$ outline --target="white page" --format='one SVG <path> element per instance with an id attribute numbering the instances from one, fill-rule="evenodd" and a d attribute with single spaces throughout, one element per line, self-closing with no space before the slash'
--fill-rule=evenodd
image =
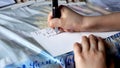
<path id="1" fill-rule="evenodd" d="M 103 38 L 105 38 L 119 32 L 115 31 L 117 32 L 93 32 L 95 33 L 91 32 L 83 32 L 75 33 L 71 33 L 63 32 L 65 33 L 56 34 L 54 30 L 50 29 L 44 29 L 39 31 L 33 32 L 31 33 L 32 37 L 38 42 L 40 43 L 42 47 L 46 49 L 51 55 L 56 56 L 63 54 L 68 52 L 73 51 L 73 44 L 76 42 L 81 42 L 82 35 L 83 36 L 87 36 L 91 34 L 102 37 Z"/>

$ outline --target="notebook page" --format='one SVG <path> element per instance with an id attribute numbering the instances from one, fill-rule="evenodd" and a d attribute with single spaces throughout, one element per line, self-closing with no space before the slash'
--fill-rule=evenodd
<path id="1" fill-rule="evenodd" d="M 56 56 L 69 52 L 73 50 L 73 44 L 76 42 L 81 42 L 82 35 L 83 36 L 87 36 L 91 34 L 102 37 L 103 38 L 105 38 L 114 34 L 118 32 L 117 31 L 115 32 L 84 32 L 72 33 L 64 32 L 59 34 L 55 34 L 57 33 L 52 29 L 49 28 L 45 29 L 37 31 L 31 33 L 31 35 L 36 41 L 42 45 L 42 47 L 46 49 L 51 55 Z"/>

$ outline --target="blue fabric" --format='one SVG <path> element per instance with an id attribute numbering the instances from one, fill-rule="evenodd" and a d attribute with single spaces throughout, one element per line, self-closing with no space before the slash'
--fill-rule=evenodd
<path id="1" fill-rule="evenodd" d="M 12 4 L 16 3 L 15 2 L 14 0 L 0 0 L 0 7 Z"/>
<path id="2" fill-rule="evenodd" d="M 105 8 L 109 8 L 109 10 L 114 11 L 120 11 L 120 0 L 87 0 L 90 2 L 97 5 Z"/>

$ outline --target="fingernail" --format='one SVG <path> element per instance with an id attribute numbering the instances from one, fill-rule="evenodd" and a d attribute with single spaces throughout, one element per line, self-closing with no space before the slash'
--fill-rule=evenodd
<path id="1" fill-rule="evenodd" d="M 80 44 L 77 42 L 74 43 L 75 46 L 79 46 Z"/>

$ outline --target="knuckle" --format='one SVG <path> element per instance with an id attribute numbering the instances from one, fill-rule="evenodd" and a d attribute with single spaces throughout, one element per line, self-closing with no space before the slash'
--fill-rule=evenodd
<path id="1" fill-rule="evenodd" d="M 105 54 L 103 53 L 97 52 L 95 56 L 98 58 L 96 59 L 101 59 L 101 60 L 105 58 Z"/>
<path id="2" fill-rule="evenodd" d="M 91 52 L 91 54 L 96 54 L 96 50 L 94 48 Z"/>
<path id="3" fill-rule="evenodd" d="M 101 53 L 100 51 L 99 56 L 105 56 L 105 55 L 102 51 Z"/>

